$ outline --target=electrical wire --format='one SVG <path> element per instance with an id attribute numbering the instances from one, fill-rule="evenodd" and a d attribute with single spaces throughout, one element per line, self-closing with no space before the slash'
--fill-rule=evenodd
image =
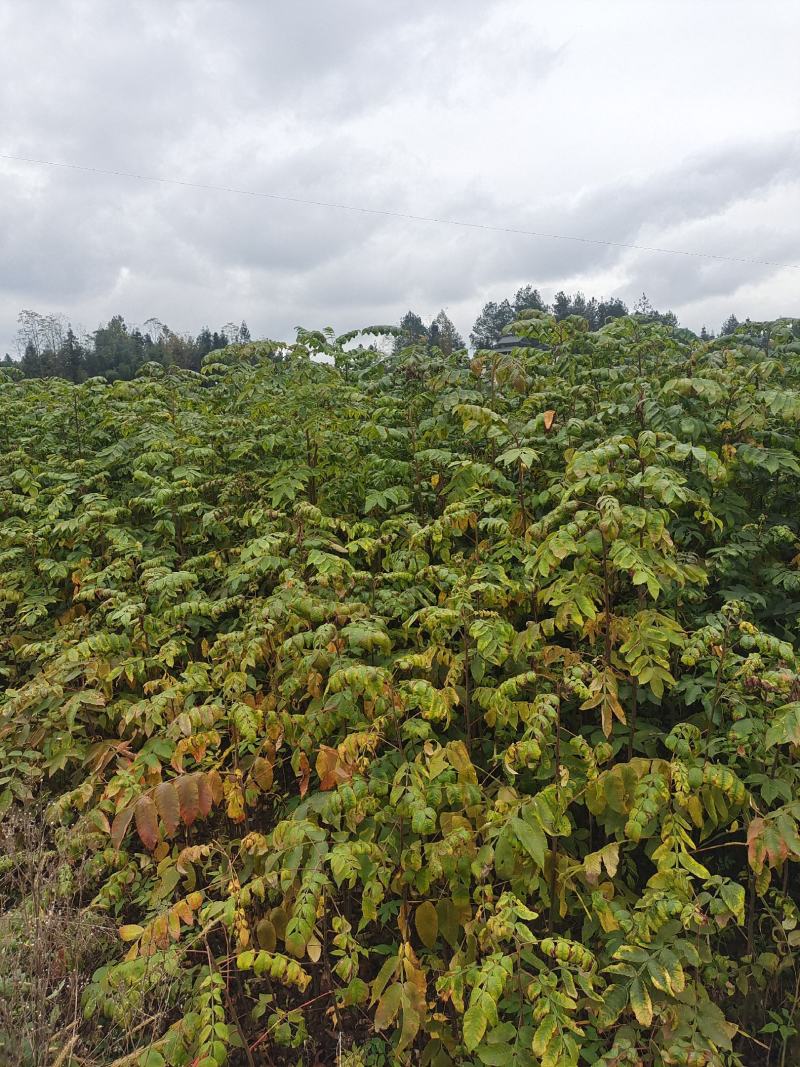
<path id="1" fill-rule="evenodd" d="M 65 162 L 30 158 L 0 153 L 0 159 L 19 163 L 136 180 L 179 187 L 261 198 L 277 201 L 411 221 L 529 237 L 537 239 L 554 240 L 711 260 L 715 261 L 765 266 L 781 269 L 800 270 L 800 265 L 757 258 L 735 257 L 694 250 L 678 249 L 575 235 L 558 234 L 463 220 L 430 216 L 336 202 L 316 200 L 283 194 L 136 173 Z"/>

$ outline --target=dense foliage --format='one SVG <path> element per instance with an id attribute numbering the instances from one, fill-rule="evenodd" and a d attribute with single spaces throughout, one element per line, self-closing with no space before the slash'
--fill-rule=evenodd
<path id="1" fill-rule="evenodd" d="M 800 819 L 800 542 L 800 348 L 789 322 L 749 325 L 712 342 L 686 341 L 664 325 L 624 316 L 591 333 L 583 317 L 560 320 L 533 308 L 514 327 L 532 346 L 468 357 L 420 345 L 382 356 L 348 338 L 302 331 L 288 350 L 261 341 L 210 354 L 199 373 L 148 364 L 133 382 L 30 380 L 0 384 L 0 596 L 1 600 L 0 797 L 6 828 L 2 876 L 3 990 L 0 1037 L 8 1062 L 170 1065 L 240 1063 L 618 1065 L 797 1063 Z M 31 1038 L 31 990 L 42 981 L 38 918 L 56 913 L 97 931 L 69 939 L 45 977 L 50 1038 Z M 77 1012 L 59 992 L 69 975 Z"/>

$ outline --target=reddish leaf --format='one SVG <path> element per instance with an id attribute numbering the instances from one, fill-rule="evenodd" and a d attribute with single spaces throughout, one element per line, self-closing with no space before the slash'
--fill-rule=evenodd
<path id="1" fill-rule="evenodd" d="M 199 813 L 202 817 L 206 817 L 209 813 L 213 805 L 213 797 L 211 787 L 207 777 L 204 773 L 199 773 L 193 776 L 197 781 L 198 793 Z"/>
<path id="2" fill-rule="evenodd" d="M 158 813 L 154 802 L 150 796 L 143 796 L 137 801 L 134 812 L 137 831 L 142 842 L 147 849 L 152 851 L 161 839 L 158 827 Z"/>
<path id="3" fill-rule="evenodd" d="M 191 826 L 197 818 L 200 812 L 199 789 L 196 775 L 186 775 L 178 778 L 175 783 L 179 799 L 180 815 L 183 821 L 187 826 Z"/>
<path id="4" fill-rule="evenodd" d="M 180 820 L 179 800 L 174 782 L 163 782 L 154 790 L 154 802 L 159 815 L 163 823 L 168 836 L 173 835 L 179 826 Z"/>
<path id="5" fill-rule="evenodd" d="M 299 761 L 299 771 L 298 775 L 299 781 L 299 789 L 300 797 L 304 798 L 308 791 L 311 771 L 309 761 L 304 751 L 300 756 Z"/>
<path id="6" fill-rule="evenodd" d="M 111 837 L 112 843 L 116 849 L 120 848 L 123 840 L 127 833 L 131 821 L 133 817 L 134 810 L 132 806 L 118 812 L 114 818 L 111 828 Z"/>

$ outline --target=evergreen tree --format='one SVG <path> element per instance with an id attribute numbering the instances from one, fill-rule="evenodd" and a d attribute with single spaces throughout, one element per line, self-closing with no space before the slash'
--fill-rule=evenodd
<path id="1" fill-rule="evenodd" d="M 555 295 L 552 307 L 552 312 L 557 320 L 561 321 L 573 314 L 573 300 L 562 290 Z"/>
<path id="2" fill-rule="evenodd" d="M 725 336 L 733 334 L 740 325 L 739 319 L 732 313 L 725 321 L 720 328 L 720 336 Z"/>
<path id="3" fill-rule="evenodd" d="M 21 360 L 21 368 L 25 377 L 30 378 L 35 378 L 42 377 L 42 363 L 40 355 L 33 340 L 29 340 L 25 346 L 24 354 Z"/>
<path id="4" fill-rule="evenodd" d="M 441 310 L 433 320 L 429 329 L 429 346 L 437 346 L 446 355 L 451 355 L 453 351 L 464 347 L 464 342 L 454 325 L 444 310 Z"/>
<path id="5" fill-rule="evenodd" d="M 629 312 L 627 305 L 620 299 L 615 297 L 607 300 L 602 300 L 596 303 L 596 322 L 594 328 L 598 329 L 605 325 L 609 320 L 627 315 Z"/>
<path id="6" fill-rule="evenodd" d="M 105 376 L 110 379 L 131 379 L 145 360 L 145 352 L 142 345 L 130 333 L 122 315 L 114 315 L 105 326 L 100 326 L 94 333 L 94 352 L 86 362 L 92 374 Z M 148 358 L 153 359 L 152 354 L 148 354 Z"/>
<path id="7" fill-rule="evenodd" d="M 515 318 L 515 310 L 506 298 L 499 304 L 493 301 L 488 301 L 475 321 L 470 337 L 471 343 L 475 349 L 489 348 L 498 342 Z"/>
<path id="8" fill-rule="evenodd" d="M 515 295 L 513 303 L 513 309 L 516 315 L 525 310 L 532 310 L 547 311 L 547 306 L 540 294 L 539 290 L 534 288 L 530 284 L 518 289 Z"/>
<path id="9" fill-rule="evenodd" d="M 84 355 L 82 347 L 76 337 L 70 324 L 63 342 L 58 352 L 57 367 L 58 373 L 75 383 L 77 383 L 83 379 L 83 359 Z"/>
<path id="10" fill-rule="evenodd" d="M 420 316 L 410 310 L 400 319 L 400 334 L 394 339 L 393 350 L 396 354 L 405 347 L 423 342 L 428 343 L 429 333 Z"/>
<path id="11" fill-rule="evenodd" d="M 238 332 L 238 341 L 241 343 L 246 343 L 251 341 L 251 334 L 246 322 L 243 320 Z"/>
<path id="12" fill-rule="evenodd" d="M 634 307 L 634 312 L 642 321 L 650 323 L 659 323 L 673 327 L 677 326 L 678 322 L 677 317 L 673 311 L 660 312 L 653 306 L 646 294 L 644 291 Z"/>
<path id="13" fill-rule="evenodd" d="M 212 335 L 208 327 L 204 326 L 202 330 L 198 333 L 195 344 L 198 357 L 201 361 L 214 348 Z"/>

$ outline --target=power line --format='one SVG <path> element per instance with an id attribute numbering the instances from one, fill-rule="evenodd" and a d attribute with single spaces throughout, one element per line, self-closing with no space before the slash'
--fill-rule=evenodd
<path id="1" fill-rule="evenodd" d="M 800 265 L 755 258 L 725 256 L 701 251 L 669 248 L 573 235 L 557 234 L 455 219 L 413 214 L 387 209 L 374 208 L 336 202 L 316 200 L 276 193 L 141 174 L 57 161 L 36 159 L 0 153 L 0 159 L 44 167 L 56 168 L 194 189 L 239 195 L 377 216 L 543 239 L 563 241 L 726 262 L 768 266 L 781 269 L 800 270 Z"/>

